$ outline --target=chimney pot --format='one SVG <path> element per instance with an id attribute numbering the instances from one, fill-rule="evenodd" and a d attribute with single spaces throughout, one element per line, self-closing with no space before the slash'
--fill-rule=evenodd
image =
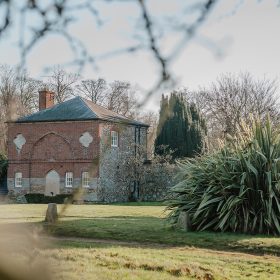
<path id="1" fill-rule="evenodd" d="M 39 91 L 39 111 L 52 107 L 54 104 L 54 92 L 52 92 L 48 90 L 44 89 Z"/>

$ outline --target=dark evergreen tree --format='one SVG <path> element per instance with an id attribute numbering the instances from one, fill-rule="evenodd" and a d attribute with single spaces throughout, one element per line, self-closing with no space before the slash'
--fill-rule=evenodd
<path id="1" fill-rule="evenodd" d="M 205 148 L 205 136 L 207 131 L 206 128 L 206 124 L 204 119 L 202 118 L 194 104 L 190 104 L 190 109 L 192 120 L 192 124 L 190 130 L 191 137 L 193 146 L 192 147 L 192 152 L 197 154 L 198 153 L 202 153 Z"/>
<path id="2" fill-rule="evenodd" d="M 193 157 L 197 154 L 202 152 L 204 148 L 204 141 L 206 130 L 205 122 L 201 117 L 196 107 L 185 102 L 183 96 L 179 93 L 175 92 L 170 94 L 170 98 L 162 96 L 159 120 L 157 131 L 157 136 L 155 142 L 155 153 L 162 154 L 166 152 L 166 149 L 173 152 L 173 158 Z"/>

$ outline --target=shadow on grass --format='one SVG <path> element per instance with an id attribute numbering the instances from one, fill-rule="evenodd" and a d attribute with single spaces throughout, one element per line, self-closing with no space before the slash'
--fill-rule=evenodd
<path id="1" fill-rule="evenodd" d="M 116 202 L 106 203 L 102 202 L 98 203 L 98 202 L 89 203 L 86 205 L 103 205 L 120 206 L 166 206 L 165 202 L 162 202 L 158 201 L 156 202 Z"/>
<path id="2" fill-rule="evenodd" d="M 64 237 L 87 238 L 109 240 L 113 242 L 112 240 L 142 243 L 136 246 L 146 245 L 144 247 L 155 247 L 159 244 L 164 245 L 168 248 L 186 246 L 214 250 L 238 252 L 244 252 L 258 255 L 271 254 L 280 256 L 280 238 L 261 236 L 255 236 L 242 234 L 224 233 L 200 232 L 185 232 L 172 228 L 165 219 L 143 216 L 139 217 L 131 216 L 113 216 L 111 217 L 101 217 L 88 219 L 86 218 L 82 219 L 62 220 L 58 221 L 55 225 L 48 225 L 44 224 L 44 228 L 46 232 L 56 236 Z"/>

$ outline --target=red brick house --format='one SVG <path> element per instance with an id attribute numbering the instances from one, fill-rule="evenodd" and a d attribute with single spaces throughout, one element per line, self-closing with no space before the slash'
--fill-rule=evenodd
<path id="1" fill-rule="evenodd" d="M 85 199 L 92 201 L 124 201 L 128 199 L 127 194 L 123 192 L 118 183 L 116 177 L 118 166 L 118 155 L 122 152 L 130 156 L 134 156 L 133 144 L 147 146 L 147 133 L 148 125 L 130 119 L 115 113 L 81 97 L 77 97 L 54 106 L 54 93 L 42 90 L 39 94 L 39 111 L 30 115 L 8 123 L 8 155 L 9 163 L 7 184 L 9 192 L 18 195 L 29 193 L 44 193 L 47 197 L 62 193 L 71 193 L 75 188 L 82 187 L 85 191 Z M 133 188 L 134 196 L 138 191 Z"/>

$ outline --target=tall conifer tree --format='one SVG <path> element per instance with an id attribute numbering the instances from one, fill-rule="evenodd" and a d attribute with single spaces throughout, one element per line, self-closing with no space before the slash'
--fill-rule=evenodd
<path id="1" fill-rule="evenodd" d="M 155 141 L 155 153 L 162 154 L 166 151 L 162 148 L 165 147 L 173 152 L 173 158 L 193 157 L 197 154 L 202 152 L 204 148 L 204 139 L 206 132 L 205 122 L 201 117 L 196 107 L 185 102 L 183 96 L 179 93 L 175 92 L 170 94 L 170 98 L 162 96 L 159 120 L 157 131 L 157 137 Z"/>

